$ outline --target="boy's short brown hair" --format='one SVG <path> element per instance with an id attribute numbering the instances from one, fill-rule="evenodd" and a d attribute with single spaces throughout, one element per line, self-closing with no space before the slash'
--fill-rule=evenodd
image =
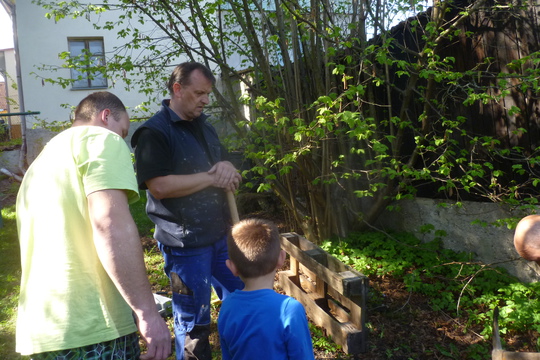
<path id="1" fill-rule="evenodd" d="M 279 231 L 276 225 L 269 221 L 261 219 L 247 219 L 239 222 L 232 228 L 227 240 L 229 257 L 236 267 L 240 275 L 245 278 L 252 278 L 265 275 L 275 270 L 278 261 L 281 248 Z"/>

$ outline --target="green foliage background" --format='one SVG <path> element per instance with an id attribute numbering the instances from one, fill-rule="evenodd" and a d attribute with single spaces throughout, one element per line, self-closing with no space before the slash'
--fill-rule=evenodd
<path id="1" fill-rule="evenodd" d="M 525 119 L 534 115 L 525 104 L 535 104 L 539 90 L 538 79 L 539 48 L 532 43 L 518 40 L 538 31 L 539 24 L 533 20 L 534 4 L 504 1 L 435 1 L 428 10 L 421 1 L 310 1 L 216 0 L 201 2 L 194 0 L 169 1 L 165 0 L 81 2 L 56 2 L 33 0 L 35 4 L 45 7 L 50 20 L 60 22 L 69 17 L 91 21 L 96 29 L 113 32 L 127 44 L 107 55 L 106 64 L 94 63 L 91 53 L 72 58 L 68 52 L 60 54 L 66 68 L 84 69 L 90 75 L 99 72 L 130 90 L 143 93 L 148 99 L 138 108 L 144 111 L 149 103 L 157 103 L 166 92 L 162 85 L 169 74 L 170 65 L 187 59 L 205 63 L 220 76 L 220 84 L 214 91 L 216 114 L 235 131 L 228 144 L 242 151 L 253 165 L 243 173 L 253 189 L 275 192 L 297 225 L 310 240 L 318 241 L 334 235 L 343 236 L 372 224 L 392 202 L 415 197 L 420 186 L 429 187 L 431 194 L 458 204 L 466 198 L 507 204 L 528 210 L 537 203 L 536 192 L 539 181 L 533 169 L 539 161 L 537 145 L 510 144 L 498 134 L 477 132 L 474 127 L 477 118 L 469 115 L 490 107 L 502 108 L 503 116 L 492 122 L 509 121 L 508 137 L 525 140 L 533 134 Z M 505 36 L 514 32 L 520 47 L 515 58 L 493 57 L 485 47 L 486 54 L 468 67 L 462 67 L 463 59 L 478 53 L 460 44 L 489 42 L 490 30 Z M 68 88 L 75 79 L 58 77 L 56 65 L 42 64 L 35 74 L 45 81 Z M 395 19 L 411 16 L 401 27 L 392 28 Z M 101 20 L 108 11 L 119 16 Z M 484 22 L 487 27 L 475 27 L 476 22 Z M 467 53 L 456 59 L 455 51 Z M 517 98 L 524 100 L 508 107 Z"/>

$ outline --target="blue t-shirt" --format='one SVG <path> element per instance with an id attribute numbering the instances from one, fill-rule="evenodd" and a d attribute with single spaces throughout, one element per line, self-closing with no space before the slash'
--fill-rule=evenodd
<path id="1" fill-rule="evenodd" d="M 280 294 L 270 289 L 263 289 L 252 291 L 245 291 L 237 290 L 228 296 L 222 305 L 219 315 L 218 324 L 223 360 L 251 360 L 260 358 L 276 360 L 283 359 L 299 360 L 314 359 L 311 337 L 305 312 L 303 305 L 292 297 Z"/>

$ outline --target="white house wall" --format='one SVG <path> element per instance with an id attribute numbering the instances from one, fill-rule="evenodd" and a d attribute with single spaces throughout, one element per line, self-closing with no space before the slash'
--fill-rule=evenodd
<path id="1" fill-rule="evenodd" d="M 36 118 L 27 116 L 27 127 L 31 128 L 36 121 L 41 120 L 48 122 L 61 122 L 69 120 L 71 111 L 64 104 L 75 106 L 84 96 L 98 89 L 79 89 L 75 90 L 46 82 L 45 78 L 70 78 L 70 70 L 62 67 L 64 60 L 60 59 L 58 54 L 68 51 L 68 38 L 78 37 L 82 38 L 99 37 L 103 38 L 106 57 L 111 56 L 114 49 L 122 46 L 130 39 L 117 38 L 118 29 L 108 30 L 96 30 L 93 26 L 93 22 L 102 25 L 109 21 L 114 21 L 118 19 L 119 11 L 114 10 L 105 12 L 98 15 L 94 14 L 90 15 L 90 21 L 84 18 L 72 19 L 68 17 L 56 22 L 45 17 L 47 10 L 29 1 L 17 1 L 16 7 L 17 28 L 21 67 L 21 82 L 24 96 L 25 110 L 41 112 Z M 107 90 L 119 96 L 128 108 L 133 109 L 143 102 L 147 100 L 148 96 L 141 95 L 136 90 L 126 91 L 122 82 L 117 82 L 113 85 L 109 79 Z M 251 65 L 249 59 L 242 55 L 241 51 L 236 50 L 237 44 L 230 43 L 231 52 L 226 60 L 231 68 L 242 71 Z M 140 32 L 151 33 L 153 37 L 159 37 L 154 24 L 148 20 L 144 25 L 134 21 Z M 159 103 L 155 103 L 146 114 L 135 113 L 130 110 L 131 117 L 149 116 L 159 108 Z M 268 54 L 271 58 L 273 63 L 280 64 L 282 60 L 277 52 Z M 237 23 L 231 22 L 227 30 L 241 30 Z M 39 70 L 44 65 L 56 67 L 56 71 Z M 266 41 L 267 33 L 260 33 L 260 41 Z M 186 59 L 179 58 L 169 65 L 174 65 Z M 225 9 L 218 17 L 230 13 Z M 156 98 L 161 98 L 161 94 L 155 94 Z M 220 73 L 215 73 L 218 78 Z"/>
<path id="2" fill-rule="evenodd" d="M 68 37 L 103 37 L 104 49 L 106 53 L 123 44 L 126 40 L 117 38 L 116 30 L 111 31 L 94 29 L 91 22 L 83 18 L 76 19 L 66 18 L 56 22 L 45 17 L 46 10 L 28 1 L 18 1 L 16 5 L 17 27 L 21 67 L 21 74 L 25 106 L 25 111 L 40 111 L 39 119 L 49 122 L 58 121 L 67 121 L 70 117 L 70 109 L 63 108 L 61 104 L 77 105 L 80 100 L 90 93 L 99 89 L 74 90 L 45 82 L 43 79 L 57 77 L 70 78 L 70 71 L 61 67 L 64 61 L 57 55 L 68 50 Z M 124 84 L 119 82 L 113 85 L 109 80 L 107 90 L 117 95 L 130 110 L 147 99 L 136 91 L 128 92 L 124 90 Z M 92 14 L 90 20 L 103 24 L 108 20 L 114 20 L 118 18 L 118 12 L 111 11 L 98 15 Z M 40 66 L 45 64 L 59 67 L 57 71 L 49 71 L 37 70 Z M 28 117 L 28 127 L 32 127 L 36 119 Z M 159 104 L 155 104 L 150 114 L 159 108 Z M 149 22 L 147 26 L 154 27 Z"/>

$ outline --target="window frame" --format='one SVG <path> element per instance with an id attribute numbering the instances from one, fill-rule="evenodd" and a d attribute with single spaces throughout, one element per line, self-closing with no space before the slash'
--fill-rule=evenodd
<path id="1" fill-rule="evenodd" d="M 91 58 L 104 64 L 106 63 L 105 54 L 105 46 L 103 37 L 68 37 L 68 50 L 72 59 L 79 56 L 83 55 L 85 50 L 89 53 Z M 105 89 L 109 88 L 107 77 L 102 73 L 95 73 L 91 76 L 89 70 L 81 71 L 71 68 L 70 71 L 70 77 L 72 81 L 72 85 L 71 90 Z M 101 52 L 91 53 L 90 50 L 92 46 L 91 42 L 99 42 Z M 84 48 L 77 54 L 73 56 L 73 52 L 78 50 L 74 48 L 76 43 L 84 43 Z M 86 84 L 80 84 L 85 80 Z M 82 76 L 81 80 L 78 76 Z"/>

